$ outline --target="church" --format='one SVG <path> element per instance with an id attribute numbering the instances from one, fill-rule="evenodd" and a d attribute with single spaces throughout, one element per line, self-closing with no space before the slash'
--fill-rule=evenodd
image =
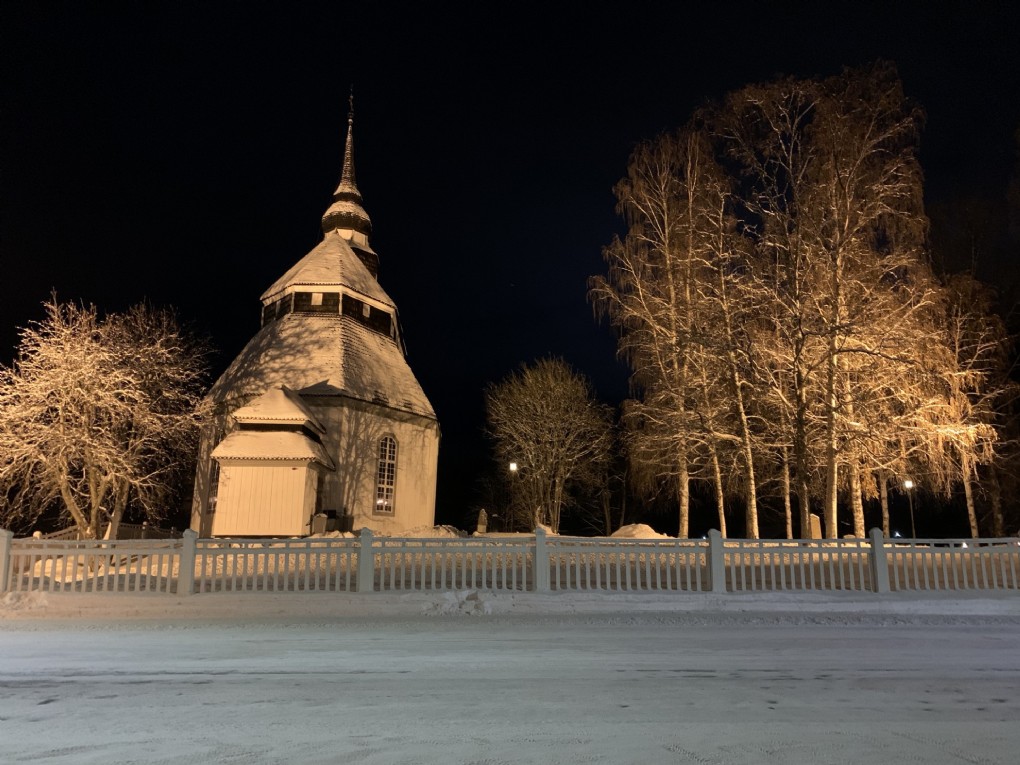
<path id="1" fill-rule="evenodd" d="M 327 528 L 356 529 L 367 527 L 385 535 L 434 524 L 439 428 L 435 412 L 407 363 L 395 303 L 378 283 L 379 258 L 370 245 L 371 223 L 355 181 L 352 106 L 349 116 L 341 180 L 322 219 L 323 239 L 261 295 L 261 328 L 208 392 L 216 414 L 203 433 L 199 448 L 191 526 L 200 536 L 304 536 Z"/>

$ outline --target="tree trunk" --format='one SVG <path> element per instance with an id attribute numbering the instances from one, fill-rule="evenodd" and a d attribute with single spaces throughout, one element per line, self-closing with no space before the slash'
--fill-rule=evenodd
<path id="1" fill-rule="evenodd" d="M 710 416 L 707 428 L 706 439 L 712 473 L 712 481 L 716 506 L 719 532 L 724 539 L 727 535 L 725 512 L 725 498 L 717 445 L 718 441 Z M 707 366 L 704 361 L 700 364 L 701 374 L 701 393 L 705 408 L 706 416 L 712 411 L 712 405 L 710 389 L 707 379 Z"/>
<path id="2" fill-rule="evenodd" d="M 881 471 L 878 478 L 879 482 L 880 501 L 882 516 L 882 526 L 883 534 L 886 538 L 890 538 L 890 524 L 888 494 L 888 478 L 885 471 Z"/>
<path id="3" fill-rule="evenodd" d="M 861 467 L 857 446 L 851 443 L 845 450 L 847 457 L 847 480 L 849 487 L 849 495 L 853 526 L 854 537 L 861 538 L 865 537 L 865 524 L 861 482 Z M 850 383 L 849 376 L 845 376 L 844 381 L 845 404 L 847 415 L 852 421 L 855 417 L 855 410 Z"/>
<path id="4" fill-rule="evenodd" d="M 848 472 L 848 479 L 853 520 L 854 536 L 860 538 L 865 536 L 865 528 L 861 484 L 860 467 L 855 457 L 849 461 Z"/>
<path id="5" fill-rule="evenodd" d="M 789 450 L 785 445 L 782 449 L 782 471 L 783 493 L 784 510 L 786 534 L 786 539 L 793 539 L 792 507 L 791 500 L 791 481 L 789 459 Z"/>
<path id="6" fill-rule="evenodd" d="M 103 535 L 104 518 L 104 502 L 110 489 L 111 479 L 107 476 L 102 476 L 98 470 L 92 469 L 89 476 L 90 525 L 96 539 Z"/>
<path id="7" fill-rule="evenodd" d="M 114 509 L 110 516 L 108 538 L 114 540 L 118 538 L 119 526 L 126 510 L 129 491 L 128 485 L 124 482 L 120 482 L 117 486 L 114 498 Z"/>
<path id="8" fill-rule="evenodd" d="M 621 484 L 621 502 L 619 528 L 625 525 L 627 505 L 629 482 L 629 470 L 625 467 L 623 480 Z"/>
<path id="9" fill-rule="evenodd" d="M 839 340 L 845 313 L 843 309 L 843 255 L 839 240 L 833 246 L 831 269 L 831 312 L 828 318 L 828 334 L 826 368 L 826 423 L 825 508 L 826 537 L 833 539 L 838 538 L 838 446 L 836 420 L 840 393 L 838 381 L 839 371 Z"/>
<path id="10" fill-rule="evenodd" d="M 679 523 L 678 538 L 685 539 L 689 537 L 689 503 L 690 499 L 689 486 L 689 470 L 686 450 L 682 450 L 679 459 L 678 491 L 679 513 Z"/>
<path id="11" fill-rule="evenodd" d="M 558 476 L 554 480 L 553 495 L 549 515 L 549 524 L 553 533 L 559 533 L 559 528 L 563 497 L 563 479 Z"/>
<path id="12" fill-rule="evenodd" d="M 742 446 L 746 492 L 745 538 L 752 539 L 758 539 L 759 535 L 757 506 L 756 501 L 756 485 L 753 458 L 753 449 L 749 424 L 744 405 L 743 394 L 734 356 L 731 351 L 730 358 L 732 383 L 734 387 L 734 402 L 741 430 Z"/>
<path id="13" fill-rule="evenodd" d="M 837 405 L 836 380 L 836 355 L 835 336 L 830 339 L 826 383 L 827 409 L 826 413 L 825 476 L 825 494 L 823 502 L 823 510 L 825 521 L 825 537 L 831 539 L 837 538 L 838 473 L 837 456 L 837 446 L 835 420 Z"/>
<path id="14" fill-rule="evenodd" d="M 971 535 L 972 538 L 979 538 L 979 532 L 973 495 L 972 484 L 973 480 L 972 471 L 972 463 L 969 454 L 962 450 L 959 450 L 961 461 L 961 471 L 963 484 L 965 493 L 966 505 Z"/>
<path id="15" fill-rule="evenodd" d="M 721 267 L 718 272 L 719 293 L 726 335 L 727 358 L 734 405 L 740 428 L 743 454 L 746 495 L 745 538 L 757 539 L 759 535 L 753 450 L 750 428 L 744 401 L 744 391 L 736 351 L 736 340 L 727 289 L 727 276 Z M 724 217 L 720 214 L 720 232 L 725 230 Z M 719 253 L 725 252 L 725 242 L 719 240 Z"/>
<path id="16" fill-rule="evenodd" d="M 96 538 L 95 530 L 85 517 L 74 498 L 68 485 L 65 480 L 61 480 L 60 485 L 60 494 L 66 508 L 76 525 L 82 538 L 85 539 L 92 539 Z"/>
<path id="17" fill-rule="evenodd" d="M 745 433 L 743 449 L 745 465 L 746 497 L 747 504 L 746 511 L 746 536 L 750 539 L 758 539 L 759 535 L 755 477 L 753 461 L 753 452 L 747 425 L 746 417 L 741 406 L 740 414 L 744 424 Z"/>
<path id="18" fill-rule="evenodd" d="M 998 471 L 993 463 L 990 468 L 989 492 L 991 503 L 993 522 L 993 535 L 1000 538 L 1005 535 L 1001 496 L 1001 485 Z"/>
<path id="19" fill-rule="evenodd" d="M 724 539 L 727 535 L 724 495 L 721 472 L 717 451 L 714 442 L 710 446 L 710 454 L 713 473 L 713 482 L 715 489 L 715 496 L 719 526 L 718 530 Z"/>
<path id="20" fill-rule="evenodd" d="M 798 491 L 800 526 L 800 538 L 805 539 L 811 538 L 811 512 L 806 429 L 807 397 L 806 376 L 798 363 L 796 374 L 797 396 L 797 408 L 794 425 L 795 429 L 794 438 L 794 454 Z"/>

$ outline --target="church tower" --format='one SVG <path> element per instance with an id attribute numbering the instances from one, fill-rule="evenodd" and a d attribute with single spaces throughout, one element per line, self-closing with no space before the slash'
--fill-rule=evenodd
<path id="1" fill-rule="evenodd" d="M 336 517 L 338 527 L 369 528 L 385 534 L 433 524 L 439 437 L 437 416 L 406 361 L 395 303 L 378 283 L 379 258 L 370 245 L 371 223 L 355 181 L 352 103 L 349 115 L 341 180 L 322 219 L 323 240 L 261 294 L 261 328 L 207 394 L 218 412 L 200 444 L 191 527 L 202 536 L 300 536 L 312 533 L 314 517 Z"/>

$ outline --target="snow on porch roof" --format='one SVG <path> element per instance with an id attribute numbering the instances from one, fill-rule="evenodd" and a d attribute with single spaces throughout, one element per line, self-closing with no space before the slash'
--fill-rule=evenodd
<path id="1" fill-rule="evenodd" d="M 394 302 L 382 288 L 344 238 L 335 230 L 324 235 L 323 240 L 264 292 L 260 299 L 265 303 L 270 302 L 285 291 L 288 287 L 301 286 L 326 287 L 333 286 L 343 286 L 385 305 L 396 308 Z"/>
<path id="2" fill-rule="evenodd" d="M 306 406 L 299 396 L 286 386 L 279 386 L 270 389 L 247 405 L 236 410 L 232 415 L 237 422 L 268 424 L 291 424 L 306 425 L 320 434 L 325 434 L 325 428 Z"/>
<path id="3" fill-rule="evenodd" d="M 237 430 L 231 433 L 219 443 L 211 453 L 212 458 L 218 460 L 259 460 L 274 461 L 278 460 L 315 462 L 330 470 L 335 470 L 334 464 L 321 445 L 302 434 L 290 432 L 254 431 Z"/>

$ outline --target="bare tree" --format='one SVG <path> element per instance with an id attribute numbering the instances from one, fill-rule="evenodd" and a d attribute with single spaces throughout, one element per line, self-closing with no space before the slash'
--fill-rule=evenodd
<path id="1" fill-rule="evenodd" d="M 994 447 L 998 438 L 999 414 L 1005 399 L 1014 396 L 1014 386 L 1007 377 L 1008 338 L 1003 322 L 991 311 L 993 298 L 991 291 L 970 275 L 960 274 L 948 279 L 945 324 L 947 340 L 955 365 L 952 374 L 943 377 L 946 393 L 940 432 L 942 453 L 955 460 L 956 477 L 963 485 L 971 536 L 977 538 L 979 533 L 974 493 L 979 464 L 991 464 L 995 456 Z M 996 512 L 992 525 L 1001 533 L 1001 515 Z"/>
<path id="2" fill-rule="evenodd" d="M 633 386 L 639 397 L 625 408 L 630 433 L 629 453 L 637 460 L 632 473 L 639 482 L 669 481 L 676 484 L 680 537 L 689 535 L 690 483 L 697 477 L 713 482 L 721 530 L 725 530 L 721 455 L 742 441 L 732 422 L 742 405 L 743 390 L 734 389 L 732 343 L 715 321 L 731 307 L 724 288 L 727 282 L 726 265 L 732 231 L 726 209 L 729 195 L 703 135 L 689 128 L 637 146 L 631 157 L 627 176 L 617 185 L 618 209 L 628 222 L 628 234 L 603 250 L 609 273 L 591 279 L 589 295 L 598 313 L 607 316 L 619 335 L 619 353 L 633 368 Z M 733 407 L 717 395 L 720 386 L 731 391 Z M 749 503 L 749 518 L 755 518 L 753 498 Z M 747 526 L 756 536 L 756 520 Z M 754 480 L 747 481 L 752 498 Z"/>
<path id="3" fill-rule="evenodd" d="M 102 319 L 94 307 L 57 303 L 55 298 L 45 305 L 46 318 L 22 331 L 18 358 L 11 367 L 0 367 L 0 488 L 5 498 L 0 515 L 3 524 L 26 526 L 55 504 L 85 538 L 94 538 L 107 523 L 112 537 L 129 506 L 135 508 L 147 518 L 158 519 L 166 512 L 165 499 L 172 494 L 180 465 L 195 448 L 198 422 L 205 416 L 201 393 L 205 374 L 204 347 L 181 330 L 173 314 L 143 305 Z"/>
<path id="4" fill-rule="evenodd" d="M 534 523 L 547 522 L 554 532 L 558 532 L 563 509 L 572 484 L 597 474 L 597 467 L 608 462 L 612 440 L 612 410 L 595 399 L 590 384 L 561 359 L 550 358 L 522 368 L 485 392 L 489 432 L 494 439 L 497 457 L 503 465 L 515 464 L 516 494 L 527 502 Z"/>
<path id="5" fill-rule="evenodd" d="M 742 88 L 718 104 L 701 110 L 683 130 L 639 145 L 616 192 L 629 232 L 604 250 L 609 273 L 591 280 L 590 298 L 618 332 L 620 354 L 631 364 L 636 398 L 623 409 L 634 477 L 645 484 L 670 479 L 677 485 L 681 536 L 687 533 L 690 483 L 699 479 L 712 483 L 723 529 L 725 489 L 738 487 L 746 506 L 746 535 L 756 536 L 758 475 L 781 484 L 787 535 L 793 535 L 792 493 L 798 497 L 801 534 L 807 534 L 811 501 L 822 500 L 827 537 L 838 535 L 840 502 L 848 504 L 855 536 L 865 533 L 864 500 L 879 497 L 887 519 L 889 481 L 925 469 L 935 485 L 963 484 L 973 518 L 972 480 L 992 453 L 991 403 L 984 343 L 975 337 L 990 326 L 946 313 L 949 295 L 934 277 L 929 262 L 917 150 L 921 113 L 905 96 L 894 67 L 880 63 L 825 79 L 785 80 Z"/>
<path id="6" fill-rule="evenodd" d="M 916 327 L 908 318 L 931 303 L 931 292 L 920 291 L 913 275 L 926 272 L 920 172 L 915 153 L 921 113 L 906 100 L 894 69 L 883 63 L 823 80 L 787 80 L 749 87 L 732 94 L 706 118 L 723 152 L 736 163 L 742 180 L 743 229 L 754 244 L 759 281 L 773 293 L 764 310 L 775 328 L 761 336 L 774 342 L 762 352 L 770 364 L 771 402 L 781 410 L 779 422 L 791 430 L 775 439 L 780 448 L 792 447 L 803 531 L 807 526 L 811 496 L 822 497 L 827 537 L 837 535 L 838 494 L 842 487 L 850 497 L 855 533 L 863 533 L 862 480 L 868 469 L 863 421 L 874 420 L 870 392 L 875 380 L 896 391 L 895 377 L 917 360 L 918 348 L 892 329 Z"/>

